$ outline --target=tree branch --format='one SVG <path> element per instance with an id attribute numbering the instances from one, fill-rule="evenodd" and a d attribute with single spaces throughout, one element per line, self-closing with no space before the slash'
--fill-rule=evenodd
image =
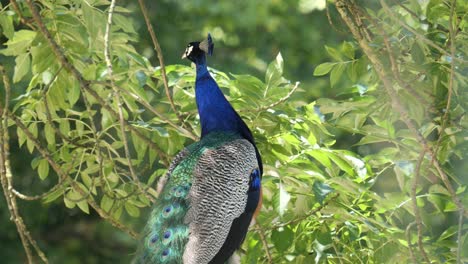
<path id="1" fill-rule="evenodd" d="M 162 77 L 166 95 L 168 99 L 172 109 L 175 113 L 182 125 L 189 129 L 190 133 L 194 134 L 190 126 L 186 126 L 184 120 L 180 114 L 180 112 L 176 109 L 171 93 L 168 83 L 162 51 L 155 33 L 148 15 L 146 6 L 145 5 L 144 0 L 138 0 L 141 12 L 142 12 L 147 28 L 152 40 L 159 62 L 161 69 L 161 75 Z"/>
<path id="2" fill-rule="evenodd" d="M 154 204 L 155 200 L 143 187 L 140 181 L 136 175 L 133 166 L 131 158 L 130 153 L 127 136 L 125 129 L 125 121 L 123 111 L 123 106 L 121 100 L 121 96 L 119 90 L 115 86 L 113 71 L 110 52 L 110 44 L 109 40 L 110 32 L 112 21 L 113 14 L 115 6 L 115 0 L 112 0 L 109 8 L 105 34 L 104 37 L 104 54 L 107 67 L 108 71 L 109 78 L 115 95 L 115 99 L 117 103 L 118 107 L 118 112 L 120 124 L 120 130 L 124 147 L 125 156 L 127 161 L 130 174 L 133 180 L 136 184 L 139 190 Z"/>
<path id="3" fill-rule="evenodd" d="M 407 240 L 409 250 L 410 254 L 410 256 L 414 264 L 416 264 L 419 262 L 416 259 L 412 246 L 411 237 L 411 228 L 417 223 L 415 222 L 411 222 L 407 227 L 405 232 Z"/>
<path id="4" fill-rule="evenodd" d="M 264 232 L 262 228 L 258 222 L 256 222 L 255 227 L 256 225 L 256 230 L 257 230 L 259 235 L 262 242 L 263 247 L 265 250 L 268 261 L 269 264 L 273 264 L 274 263 L 272 257 L 271 252 L 270 252 L 267 240 L 266 240 Z"/>
<path id="5" fill-rule="evenodd" d="M 9 118 L 15 122 L 16 126 L 20 128 L 24 133 L 28 139 L 32 142 L 37 150 L 38 150 L 42 157 L 46 159 L 52 168 L 57 174 L 61 178 L 66 178 L 68 177 L 61 168 L 60 165 L 55 162 L 50 154 L 46 149 L 42 147 L 38 140 L 34 137 L 24 124 L 14 115 L 10 114 Z M 94 200 L 88 194 L 84 192 L 81 188 L 75 181 L 71 180 L 70 185 L 79 193 L 84 197 L 86 196 L 88 204 L 104 219 L 110 222 L 114 226 L 120 229 L 126 233 L 133 238 L 136 239 L 138 236 L 134 231 L 114 219 L 98 206 Z"/>
<path id="6" fill-rule="evenodd" d="M 423 229 L 421 217 L 420 213 L 419 208 L 417 205 L 417 200 L 416 196 L 417 188 L 419 183 L 420 171 L 421 165 L 423 161 L 425 153 L 425 151 L 421 151 L 419 155 L 418 159 L 416 163 L 415 173 L 411 187 L 411 195 L 412 204 L 415 216 L 415 222 L 417 227 L 418 237 L 418 246 L 424 259 L 427 263 L 431 263 L 426 252 L 424 248 L 423 241 Z"/>
<path id="7" fill-rule="evenodd" d="M 13 176 L 11 170 L 9 159 L 9 145 L 8 122 L 10 93 L 11 89 L 9 80 L 2 66 L 0 66 L 0 72 L 3 77 L 3 81 L 5 90 L 5 103 L 3 108 L 0 107 L 1 122 L 0 123 L 0 179 L 1 183 L 11 216 L 11 219 L 15 224 L 24 248 L 28 262 L 33 264 L 33 258 L 30 245 L 32 245 L 43 262 L 48 263 L 46 256 L 38 246 L 36 242 L 29 233 L 20 214 L 16 200 L 16 196 L 12 193 L 13 187 Z"/>

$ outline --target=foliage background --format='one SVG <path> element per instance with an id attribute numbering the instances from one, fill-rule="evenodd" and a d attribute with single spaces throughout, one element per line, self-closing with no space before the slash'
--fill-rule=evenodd
<path id="1" fill-rule="evenodd" d="M 194 70 L 179 58 L 187 42 L 202 39 L 210 31 L 215 39 L 215 54 L 209 60 L 213 76 L 253 130 L 265 162 L 263 210 L 242 248 L 243 263 L 468 263 L 466 174 L 467 130 L 466 105 L 468 101 L 466 73 L 467 5 L 464 1 L 425 0 L 391 1 L 312 1 L 148 1 L 146 9 L 156 32 L 166 67 L 167 85 L 138 1 L 117 1 L 109 31 L 107 25 L 111 2 L 102 0 L 86 1 L 15 1 L 2 1 L 0 16 L 2 81 L 1 177 L 4 194 L 0 201 L 0 256 L 8 263 L 40 262 L 61 263 L 129 263 L 136 244 L 133 238 L 141 228 L 156 196 L 155 184 L 176 152 L 195 140 L 199 133 L 193 90 Z"/>

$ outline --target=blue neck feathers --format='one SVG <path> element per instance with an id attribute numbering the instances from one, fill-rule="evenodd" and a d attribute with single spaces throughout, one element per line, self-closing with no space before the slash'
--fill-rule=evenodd
<path id="1" fill-rule="evenodd" d="M 243 121 L 227 100 L 215 81 L 209 73 L 204 58 L 203 58 L 201 63 L 196 62 L 197 72 L 196 83 L 195 85 L 196 101 L 199 113 L 202 130 L 202 137 L 213 131 L 218 131 L 239 133 L 244 137 L 249 140 L 252 138 L 251 133 Z"/>
<path id="2" fill-rule="evenodd" d="M 241 136 L 246 139 L 254 145 L 261 174 L 263 173 L 263 166 L 262 161 L 251 132 L 245 123 L 227 100 L 215 81 L 208 72 L 205 55 L 203 55 L 194 60 L 196 65 L 196 74 L 195 93 L 197 106 L 200 117 L 201 129 L 202 127 L 201 136 L 202 138 L 211 132 L 228 132 L 237 133 Z"/>

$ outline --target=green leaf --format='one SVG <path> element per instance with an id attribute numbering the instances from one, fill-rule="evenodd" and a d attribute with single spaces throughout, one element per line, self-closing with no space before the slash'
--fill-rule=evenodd
<path id="1" fill-rule="evenodd" d="M 127 33 L 131 33 L 136 34 L 136 32 L 133 26 L 133 22 L 130 19 L 130 17 L 122 16 L 124 15 L 114 13 L 113 18 L 113 22 L 125 32 Z"/>
<path id="2" fill-rule="evenodd" d="M 68 120 L 62 120 L 59 124 L 59 129 L 61 133 L 67 136 L 69 135 L 70 129 L 70 122 L 69 124 Z"/>
<path id="3" fill-rule="evenodd" d="M 54 201 L 58 198 L 63 195 L 63 190 L 62 188 L 58 188 L 58 189 L 49 194 L 45 197 L 44 196 L 43 202 L 45 203 L 49 203 Z"/>
<path id="4" fill-rule="evenodd" d="M 140 216 L 140 212 L 139 208 L 128 202 L 126 203 L 125 204 L 125 208 L 129 215 L 133 217 L 138 217 Z"/>
<path id="5" fill-rule="evenodd" d="M 110 211 L 114 203 L 114 200 L 110 198 L 106 195 L 103 195 L 100 205 L 103 210 L 107 212 L 111 212 Z"/>
<path id="6" fill-rule="evenodd" d="M 12 38 L 5 43 L 8 47 L 7 49 L 0 50 L 0 54 L 1 53 L 7 56 L 14 56 L 22 54 L 24 54 L 30 46 L 35 37 L 37 33 L 33 31 L 27 30 L 20 30 L 16 32 L 15 32 Z"/>
<path id="7" fill-rule="evenodd" d="M 342 54 L 343 53 L 347 58 L 351 59 L 355 59 L 355 51 L 353 45 L 349 42 L 344 41 L 341 47 Z"/>
<path id="8" fill-rule="evenodd" d="M 18 142 L 18 146 L 21 147 L 26 141 L 27 137 L 26 135 L 20 127 L 17 127 L 17 132 Z"/>
<path id="9" fill-rule="evenodd" d="M 32 70 L 33 74 L 38 74 L 42 73 L 55 66 L 56 58 L 49 45 L 41 45 L 39 46 L 35 46 L 31 47 L 32 63 Z"/>
<path id="10" fill-rule="evenodd" d="M 283 66 L 284 62 L 281 53 L 278 53 L 277 57 L 276 58 L 273 62 L 271 62 L 267 68 L 265 81 L 268 87 L 273 87 L 278 85 L 282 82 Z"/>
<path id="11" fill-rule="evenodd" d="M 121 216 L 123 211 L 123 208 L 120 204 L 114 211 L 113 209 L 112 216 L 113 218 L 118 220 L 118 218 L 119 220 Z"/>
<path id="12" fill-rule="evenodd" d="M 106 26 L 104 14 L 99 10 L 86 3 L 82 5 L 84 22 L 90 37 L 93 41 L 90 42 L 91 45 L 96 46 L 96 44 L 100 44 L 103 48 L 103 34 L 105 31 L 105 24 Z M 97 46 L 93 48 L 98 48 Z"/>
<path id="13" fill-rule="evenodd" d="M 65 196 L 64 197 L 64 202 L 66 207 L 70 209 L 74 208 L 76 205 L 76 203 L 70 200 Z"/>
<path id="14" fill-rule="evenodd" d="M 328 156 L 339 168 L 345 172 L 350 176 L 351 176 L 355 175 L 354 171 L 350 164 L 346 161 L 337 155 L 333 153 L 330 153 Z"/>
<path id="15" fill-rule="evenodd" d="M 71 79 L 68 88 L 67 86 L 68 90 L 67 98 L 71 106 L 74 106 L 79 99 L 81 93 L 79 84 L 73 79 L 72 81 Z"/>
<path id="16" fill-rule="evenodd" d="M 411 55 L 415 63 L 420 64 L 424 64 L 426 59 L 422 46 L 418 41 L 415 41 L 411 49 Z"/>
<path id="17" fill-rule="evenodd" d="M 83 199 L 83 200 L 77 203 L 78 207 L 84 212 L 87 214 L 89 214 L 89 207 L 86 199 Z"/>
<path id="18" fill-rule="evenodd" d="M 323 183 L 319 181 L 315 181 L 312 188 L 314 194 L 317 201 L 321 204 L 323 204 L 324 199 L 326 198 L 328 194 L 334 191 L 334 190 L 332 187 L 325 183 Z"/>
<path id="19" fill-rule="evenodd" d="M 55 145 L 55 132 L 51 124 L 47 123 L 46 123 L 44 127 L 44 131 L 47 142 L 50 145 Z"/>
<path id="20" fill-rule="evenodd" d="M 447 239 L 457 234 L 458 232 L 458 226 L 454 225 L 452 226 L 451 226 L 442 233 L 438 239 L 438 241 L 446 240 Z"/>
<path id="21" fill-rule="evenodd" d="M 307 152 L 307 153 L 317 160 L 318 161 L 326 168 L 327 168 L 331 167 L 331 163 L 329 158 L 327 155 L 328 152 L 320 150 L 321 149 L 313 149 Z"/>
<path id="22" fill-rule="evenodd" d="M 3 35 L 10 39 L 14 36 L 14 32 L 13 17 L 14 16 L 10 15 L 1 14 L 0 17 L 0 26 L 2 30 Z"/>
<path id="23" fill-rule="evenodd" d="M 314 76 L 322 76 L 330 72 L 332 69 L 337 63 L 326 62 L 317 66 L 314 70 Z"/>
<path id="24" fill-rule="evenodd" d="M 273 241 L 275 247 L 279 252 L 283 252 L 287 250 L 293 243 L 294 237 L 294 232 L 290 229 L 289 225 L 281 228 L 273 230 L 271 235 L 272 243 Z"/>
<path id="25" fill-rule="evenodd" d="M 15 60 L 16 64 L 14 70 L 13 83 L 17 83 L 22 80 L 23 77 L 29 72 L 31 59 L 29 53 L 25 53 L 17 56 Z"/>
<path id="26" fill-rule="evenodd" d="M 330 77 L 330 81 L 331 87 L 334 87 L 335 85 L 340 79 L 341 78 L 346 67 L 346 65 L 344 64 L 337 64 L 333 69 L 331 72 Z"/>
<path id="27" fill-rule="evenodd" d="M 334 48 L 333 48 L 329 46 L 325 46 L 325 48 L 327 52 L 331 57 L 337 61 L 342 61 L 343 59 L 339 51 Z"/>

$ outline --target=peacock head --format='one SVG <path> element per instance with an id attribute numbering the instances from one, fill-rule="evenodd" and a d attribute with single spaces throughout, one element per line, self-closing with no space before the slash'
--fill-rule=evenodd
<path id="1" fill-rule="evenodd" d="M 207 54 L 212 55 L 214 47 L 214 42 L 213 44 L 211 36 L 209 33 L 207 38 L 201 42 L 190 42 L 187 46 L 185 51 L 182 56 L 182 59 L 187 58 L 193 62 L 196 63 L 204 62 L 205 54 Z"/>

